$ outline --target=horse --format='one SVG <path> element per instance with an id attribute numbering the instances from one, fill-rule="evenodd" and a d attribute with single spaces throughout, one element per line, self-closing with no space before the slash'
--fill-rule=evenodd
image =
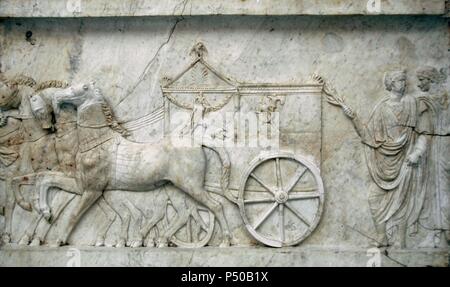
<path id="1" fill-rule="evenodd" d="M 19 155 L 20 147 L 23 142 L 23 137 L 20 128 L 21 122 L 14 117 L 15 110 L 9 110 L 4 112 L 0 111 L 1 120 L 0 125 L 0 180 L 5 181 L 5 201 L 2 214 L 5 218 L 5 229 L 2 235 L 2 242 L 9 243 L 11 240 L 11 231 L 12 227 L 11 225 L 12 211 L 14 207 L 14 197 L 7 187 L 10 186 L 10 181 L 18 167 L 19 159 L 18 161 Z"/>
<path id="2" fill-rule="evenodd" d="M 76 111 L 72 105 L 64 105 L 58 114 L 54 115 L 55 137 L 55 145 L 58 158 L 60 164 L 55 170 L 42 172 L 37 173 L 35 182 L 36 190 L 40 188 L 57 188 L 75 195 L 81 195 L 82 193 L 78 186 L 74 177 L 75 167 L 75 157 L 78 147 L 78 143 L 76 119 Z M 145 231 L 141 231 L 138 227 L 138 222 L 143 220 L 144 216 L 127 200 L 121 200 L 117 203 L 113 200 L 107 200 L 103 195 L 97 203 L 100 208 L 107 216 L 107 222 L 98 233 L 94 246 L 105 246 L 105 241 L 106 235 L 110 227 L 116 218 L 116 213 L 120 222 L 120 234 L 118 240 L 112 245 L 116 247 L 122 247 L 126 246 L 137 247 L 142 246 L 144 239 L 149 232 L 160 219 L 160 215 L 166 213 L 157 211 L 154 217 L 148 221 L 154 222 L 156 217 L 156 222 L 150 225 L 146 224 Z M 45 123 L 49 122 L 52 118 L 51 95 L 59 90 L 51 87 L 46 89 L 35 94 L 30 99 L 31 107 L 32 111 L 36 118 Z M 50 217 L 50 208 L 48 207 L 46 193 L 41 199 L 47 207 L 39 211 L 49 221 L 55 222 L 63 209 L 73 198 L 71 198 L 64 204 L 59 200 L 63 193 L 58 193 L 52 201 L 53 212 Z M 34 223 L 37 227 L 29 229 L 26 239 L 34 237 L 30 245 L 39 245 L 43 240 L 48 232 L 51 225 L 45 224 L 44 220 Z M 23 196 L 19 193 L 16 197 L 19 198 L 19 205 L 25 205 Z M 129 239 L 128 233 L 132 234 Z M 179 210 L 184 210 L 182 206 Z M 34 230 L 38 230 L 33 234 Z"/>
<path id="3" fill-rule="evenodd" d="M 173 145 L 167 137 L 157 143 L 139 143 L 126 140 L 127 131 L 116 120 L 108 103 L 104 97 L 100 89 L 96 87 L 94 82 L 69 87 L 55 94 L 52 98 L 53 110 L 58 113 L 61 105 L 67 103 L 75 106 L 77 110 L 77 127 L 80 145 L 77 153 L 76 172 L 77 186 L 83 191 L 80 200 L 70 214 L 69 219 L 62 226 L 62 235 L 58 240 L 61 245 L 66 244 L 71 233 L 83 215 L 102 195 L 105 191 L 114 190 L 120 190 L 137 192 L 150 191 L 170 183 L 209 209 L 217 219 L 223 235 L 221 246 L 229 246 L 231 242 L 231 235 L 224 212 L 222 204 L 214 199 L 203 187 L 206 171 L 206 157 L 203 148 L 210 148 L 218 154 L 222 164 L 221 186 L 224 191 L 228 188 L 230 165 L 228 155 L 220 149 L 199 144 L 189 147 L 181 147 Z M 49 188 L 42 186 L 40 193 L 40 198 L 45 198 Z M 160 245 L 168 245 L 168 238 L 166 242 Z M 45 210 L 45 205 L 40 207 Z"/>
<path id="4" fill-rule="evenodd" d="M 2 240 L 6 243 L 9 243 L 11 239 L 12 227 L 12 218 L 17 200 L 14 197 L 14 185 L 21 182 L 26 185 L 33 183 L 33 177 L 28 175 L 37 170 L 45 170 L 53 168 L 56 164 L 56 157 L 52 157 L 52 146 L 49 140 L 50 136 L 50 131 L 42 127 L 40 122 L 32 116 L 30 105 L 29 98 L 34 92 L 35 81 L 29 77 L 19 76 L 11 80 L 0 79 L 0 87 L 1 93 L 0 108 L 10 112 L 14 111 L 14 115 L 9 117 L 11 124 L 15 122 L 21 123 L 18 131 L 22 140 L 19 147 L 17 164 L 14 166 L 14 170 L 10 170 L 6 180 L 6 195 L 5 216 L 6 230 Z M 34 214 L 32 221 L 27 230 L 32 229 L 38 219 L 38 215 Z M 22 207 L 31 212 L 31 204 L 26 203 Z M 27 240 L 23 237 L 19 242 L 22 243 Z"/>
<path id="5" fill-rule="evenodd" d="M 39 91 L 34 94 L 30 97 L 30 104 L 33 115 L 45 126 L 53 125 L 55 130 L 53 138 L 58 165 L 50 171 L 41 171 L 32 175 L 35 185 L 35 190 L 44 183 L 47 183 L 46 179 L 50 178 L 63 178 L 68 181 L 72 180 L 71 184 L 74 185 L 75 163 L 75 158 L 78 147 L 78 137 L 76 127 L 76 112 L 74 108 L 69 105 L 62 107 L 57 115 L 54 115 L 51 104 L 51 96 L 56 92 L 61 89 L 62 84 L 55 84 L 55 81 L 51 81 L 46 85 L 41 83 Z M 53 214 L 52 218 L 43 216 L 44 214 L 40 211 L 39 207 L 35 209 L 39 212 L 38 221 L 33 223 L 27 231 L 23 241 L 27 240 L 31 240 L 30 245 L 40 245 L 44 240 L 52 225 L 57 219 L 64 209 L 74 198 L 76 194 L 80 195 L 82 193 L 78 191 L 68 197 L 66 192 L 58 192 L 52 200 Z M 98 232 L 95 246 L 103 246 L 107 232 L 117 216 L 115 212 L 103 198 L 96 203 L 107 217 L 107 223 Z M 22 195 L 16 183 L 14 190 L 17 201 L 20 206 L 25 208 L 29 206 Z M 38 201 L 38 192 L 34 191 Z M 43 218 L 47 218 L 47 222 L 43 219 Z M 39 202 L 35 205 L 39 206 Z"/>
<path id="6" fill-rule="evenodd" d="M 36 86 L 36 82 L 31 78 L 24 76 L 19 76 L 11 80 L 1 79 L 0 84 L 1 96 L 0 107 L 5 110 L 6 120 L 4 129 L 8 132 L 6 136 L 9 140 L 3 144 L 7 146 L 21 146 L 17 151 L 18 163 L 13 166 L 5 177 L 6 183 L 6 202 L 5 211 L 6 231 L 3 237 L 3 241 L 7 243 L 11 242 L 12 218 L 16 203 L 27 211 L 32 211 L 32 205 L 27 203 L 21 195 L 20 190 L 20 185 L 32 185 L 35 181 L 35 173 L 47 170 L 54 169 L 58 164 L 52 133 L 52 119 L 51 115 L 41 118 L 37 118 L 32 111 L 33 103 L 36 99 L 32 97 L 36 91 L 36 87 L 41 90 L 51 87 L 61 86 L 60 81 L 51 81 L 42 83 Z M 39 245 L 41 236 L 38 234 L 46 234 L 50 227 L 43 227 L 42 220 L 42 216 L 36 212 L 31 212 L 31 222 L 26 229 L 24 235 L 19 239 L 19 244 L 25 245 L 31 242 L 31 245 Z M 56 215 L 58 215 L 68 202 L 61 202 L 56 210 Z M 12 139 L 20 137 L 20 141 Z M 7 157 L 11 157 L 11 153 L 7 153 Z"/>

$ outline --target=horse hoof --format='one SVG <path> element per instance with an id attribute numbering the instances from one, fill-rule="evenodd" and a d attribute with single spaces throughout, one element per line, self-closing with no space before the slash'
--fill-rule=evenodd
<path id="1" fill-rule="evenodd" d="M 164 248 L 169 246 L 168 241 L 166 240 L 158 240 L 157 245 L 158 248 Z"/>
<path id="2" fill-rule="evenodd" d="M 154 240 L 150 239 L 151 240 L 147 240 L 147 241 L 144 245 L 145 247 L 149 247 L 152 248 L 156 246 L 156 244 Z"/>
<path id="3" fill-rule="evenodd" d="M 25 210 L 29 212 L 33 211 L 32 210 L 32 205 L 29 203 L 19 203 L 20 206 Z"/>
<path id="4" fill-rule="evenodd" d="M 41 244 L 41 242 L 39 238 L 34 238 L 29 245 L 30 246 L 37 247 L 35 246 L 40 246 Z"/>
<path id="5" fill-rule="evenodd" d="M 43 214 L 44 219 L 49 223 L 52 223 L 52 214 L 50 212 L 44 211 Z"/>
<path id="6" fill-rule="evenodd" d="M 231 241 L 226 239 L 224 240 L 223 240 L 219 246 L 221 248 L 229 247 L 231 246 L 230 242 Z"/>
<path id="7" fill-rule="evenodd" d="M 8 234 L 3 234 L 2 238 L 2 242 L 5 244 L 7 244 L 11 243 L 11 236 Z"/>
<path id="8" fill-rule="evenodd" d="M 97 241 L 94 246 L 97 247 L 101 247 L 105 246 L 104 241 Z"/>
<path id="9" fill-rule="evenodd" d="M 96 247 L 101 247 L 105 246 L 105 240 L 102 238 L 98 238 L 100 239 L 97 239 L 94 245 Z"/>
<path id="10" fill-rule="evenodd" d="M 19 240 L 18 244 L 24 246 L 29 244 L 30 240 L 29 236 L 25 235 Z"/>
<path id="11" fill-rule="evenodd" d="M 123 240 L 119 240 L 115 245 L 116 248 L 121 248 L 125 247 L 125 241 Z"/>
<path id="12" fill-rule="evenodd" d="M 49 246 L 52 247 L 59 247 L 65 244 L 64 243 L 61 239 L 60 239 L 58 239 L 54 241 L 49 243 Z"/>
<path id="13" fill-rule="evenodd" d="M 142 240 L 135 240 L 131 242 L 130 246 L 131 248 L 135 248 L 142 247 L 143 243 L 142 245 Z"/>
<path id="14" fill-rule="evenodd" d="M 105 245 L 103 246 L 110 248 L 115 247 L 115 244 L 113 243 L 105 243 Z"/>

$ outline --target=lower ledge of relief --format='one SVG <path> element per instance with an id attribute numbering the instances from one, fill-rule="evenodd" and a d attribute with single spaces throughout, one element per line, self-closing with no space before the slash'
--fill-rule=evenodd
<path id="1" fill-rule="evenodd" d="M 213 267 L 223 266 L 228 267 L 295 267 L 318 266 L 353 266 L 357 267 L 374 266 L 391 267 L 414 266 L 426 266 L 449 267 L 449 249 L 381 249 L 327 247 L 317 246 L 280 248 L 254 247 L 231 247 L 227 248 L 207 247 L 197 249 L 175 248 L 121 248 L 66 246 L 57 248 L 49 247 L 24 247 L 11 245 L 0 247 L 0 266 L 142 266 Z"/>

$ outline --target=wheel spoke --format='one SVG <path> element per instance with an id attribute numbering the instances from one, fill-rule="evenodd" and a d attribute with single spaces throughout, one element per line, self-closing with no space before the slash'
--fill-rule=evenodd
<path id="1" fill-rule="evenodd" d="M 197 222 L 197 224 L 199 224 L 201 229 L 202 229 L 207 232 L 208 232 L 208 226 L 205 221 L 202 217 L 203 216 L 199 216 L 199 220 L 202 222 Z"/>
<path id="2" fill-rule="evenodd" d="M 191 216 L 189 216 L 186 224 L 187 237 L 187 241 L 190 242 L 192 242 L 192 232 L 191 228 L 192 230 L 191 221 Z"/>
<path id="3" fill-rule="evenodd" d="M 308 221 L 302 214 L 293 207 L 290 203 L 286 202 L 285 204 L 288 209 L 302 221 L 303 221 L 309 228 L 311 224 Z"/>
<path id="4" fill-rule="evenodd" d="M 275 192 L 267 185 L 257 176 L 253 173 L 251 173 L 250 176 L 251 177 L 257 181 L 258 183 L 268 191 L 274 195 L 275 195 Z"/>
<path id="5" fill-rule="evenodd" d="M 315 187 L 302 187 L 300 188 L 293 189 L 289 192 L 292 194 L 293 193 L 309 193 L 316 192 L 318 189 Z"/>
<path id="6" fill-rule="evenodd" d="M 289 200 L 306 199 L 310 199 L 319 198 L 320 196 L 321 195 L 317 192 L 304 192 L 300 193 L 294 193 L 296 194 L 291 193 L 289 196 Z"/>
<path id="7" fill-rule="evenodd" d="M 281 168 L 280 159 L 278 158 L 276 158 L 275 165 L 277 181 L 277 186 L 279 190 L 282 190 L 283 188 L 283 184 L 281 174 Z"/>
<path id="8" fill-rule="evenodd" d="M 281 204 L 279 206 L 279 218 L 280 236 L 280 241 L 283 242 L 284 242 L 285 238 L 284 218 L 284 206 L 285 205 Z"/>
<path id="9" fill-rule="evenodd" d="M 296 171 L 291 181 L 287 186 L 285 190 L 285 192 L 289 193 L 295 186 L 300 179 L 305 173 L 307 170 L 307 168 L 302 166 L 299 166 Z"/>
<path id="10" fill-rule="evenodd" d="M 264 203 L 273 202 L 276 200 L 273 198 L 263 198 L 259 199 L 250 199 L 244 200 L 244 203 L 248 204 L 259 203 Z"/>
<path id="11" fill-rule="evenodd" d="M 263 223 L 276 208 L 278 205 L 278 203 L 274 203 L 271 207 L 257 222 L 254 227 L 255 230 Z"/>

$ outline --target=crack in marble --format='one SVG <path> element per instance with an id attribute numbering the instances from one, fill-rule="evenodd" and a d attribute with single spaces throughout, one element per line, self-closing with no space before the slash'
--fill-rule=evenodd
<path id="1" fill-rule="evenodd" d="M 152 58 L 149 61 L 146 66 L 144 70 L 139 77 L 137 82 L 121 100 L 115 105 L 116 107 L 119 105 L 132 94 L 141 83 L 145 80 L 150 69 L 163 48 L 169 43 L 175 31 L 178 24 L 184 20 L 184 18 L 178 18 L 170 30 L 167 38 L 158 48 L 156 52 Z"/>

